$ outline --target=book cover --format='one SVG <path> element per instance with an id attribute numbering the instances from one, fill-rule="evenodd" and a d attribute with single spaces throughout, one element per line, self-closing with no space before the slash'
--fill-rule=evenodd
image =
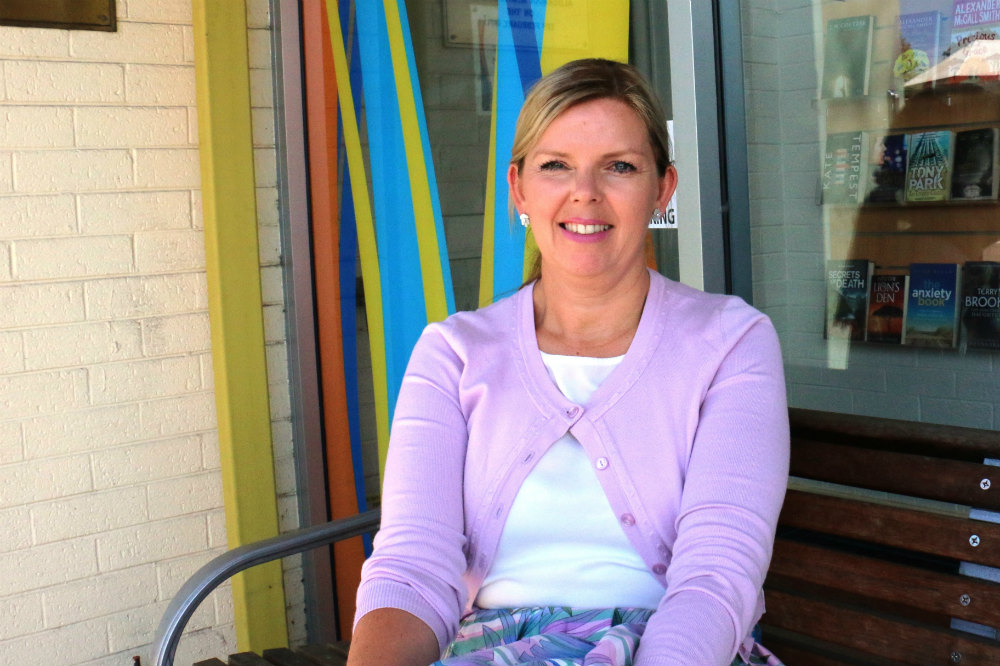
<path id="1" fill-rule="evenodd" d="M 866 202 L 871 203 L 902 203 L 905 199 L 907 160 L 907 136 L 903 134 L 880 134 L 872 141 L 871 158 L 868 172 Z"/>
<path id="2" fill-rule="evenodd" d="M 868 137 L 866 132 L 858 132 L 834 133 L 827 136 L 824 151 L 822 174 L 822 204 L 857 204 L 864 190 L 862 186 L 864 171 L 868 161 Z"/>
<path id="3" fill-rule="evenodd" d="M 947 130 L 936 130 L 909 134 L 908 141 L 906 196 L 906 202 L 927 202 L 948 200 L 951 188 L 953 133 Z"/>
<path id="4" fill-rule="evenodd" d="M 980 200 L 997 198 L 1000 181 L 1000 170 L 997 163 L 998 157 L 998 128 L 982 128 L 956 132 L 954 139 L 954 156 L 953 160 L 951 198 L 955 200 Z"/>
<path id="5" fill-rule="evenodd" d="M 893 67 L 893 74 L 895 78 L 905 82 L 933 67 L 939 60 L 944 47 L 941 43 L 941 29 L 943 18 L 939 11 L 924 11 L 901 14 L 898 19 L 900 41 Z"/>
<path id="6" fill-rule="evenodd" d="M 941 263 L 915 263 L 910 266 L 909 281 L 902 344 L 925 347 L 949 348 L 956 346 L 958 330 L 958 314 L 960 279 L 961 273 L 959 264 Z"/>
<path id="7" fill-rule="evenodd" d="M 828 291 L 826 317 L 826 337 L 830 338 L 843 337 L 852 340 L 864 340 L 869 306 L 869 287 L 874 267 L 873 262 L 865 259 L 849 259 L 845 260 L 828 260 L 826 278 Z"/>
<path id="8" fill-rule="evenodd" d="M 824 44 L 824 59 L 822 89 L 822 98 L 847 98 L 867 95 L 869 91 L 874 16 L 866 15 L 827 20 Z"/>
<path id="9" fill-rule="evenodd" d="M 968 348 L 979 349 L 1000 350 L 1000 262 L 982 262 L 966 262 L 963 273 L 962 311 L 963 345 Z"/>
<path id="10" fill-rule="evenodd" d="M 880 274 L 872 276 L 869 300 L 869 312 L 867 322 L 866 339 L 871 342 L 901 344 L 905 307 L 910 276 L 903 274 Z"/>
<path id="11" fill-rule="evenodd" d="M 976 41 L 983 40 L 996 40 L 1000 35 L 1000 0 L 956 0 L 953 7 L 951 38 L 948 53 L 952 54 Z"/>

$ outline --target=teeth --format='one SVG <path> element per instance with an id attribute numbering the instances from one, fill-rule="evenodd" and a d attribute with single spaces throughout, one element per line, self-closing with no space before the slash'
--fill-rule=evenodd
<path id="1" fill-rule="evenodd" d="M 586 235 L 593 234 L 610 229 L 611 225 L 594 225 L 574 223 L 565 223 L 563 227 L 574 233 Z"/>

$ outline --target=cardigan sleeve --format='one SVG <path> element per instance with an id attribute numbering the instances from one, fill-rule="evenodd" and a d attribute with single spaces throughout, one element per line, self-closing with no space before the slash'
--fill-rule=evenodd
<path id="1" fill-rule="evenodd" d="M 777 520 L 788 480 L 789 432 L 782 361 L 777 336 L 769 320 L 734 298 L 722 309 L 720 320 L 726 345 L 718 368 L 701 401 L 695 437 L 691 446 L 676 526 L 677 533 L 666 575 L 667 590 L 646 629 L 637 654 L 636 666 L 652 664 L 729 665 L 763 611 L 761 589 L 769 566 Z"/>
<path id="2" fill-rule="evenodd" d="M 453 639 L 468 594 L 462 575 L 466 568 L 463 503 L 463 482 L 467 426 L 458 399 L 458 382 L 463 365 L 438 324 L 426 328 L 411 356 L 397 399 L 383 485 L 381 526 L 375 538 L 373 553 L 364 564 L 358 593 L 355 623 L 366 613 L 384 607 L 400 608 L 420 618 L 435 632 L 441 650 Z"/>

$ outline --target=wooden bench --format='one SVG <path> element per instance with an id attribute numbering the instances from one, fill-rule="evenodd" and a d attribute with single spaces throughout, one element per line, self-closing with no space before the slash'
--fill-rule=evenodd
<path id="1" fill-rule="evenodd" d="M 1000 568 L 1000 525 L 969 518 L 970 508 L 1000 512 L 1000 467 L 983 464 L 984 459 L 1000 459 L 1000 433 L 792 409 L 792 474 L 766 588 L 767 612 L 762 623 L 765 644 L 789 666 L 859 665 L 1000 665 L 1000 641 L 953 628 L 953 619 L 1000 628 L 1000 585 L 965 574 L 961 562 Z M 230 575 L 249 566 L 367 531 L 377 525 L 378 513 L 374 512 L 243 547 L 213 560 L 187 582 L 170 606 L 157 633 L 155 664 L 171 664 L 179 633 L 199 601 Z M 343 646 L 305 647 L 306 653 L 292 655 L 286 650 L 266 651 L 266 661 L 249 654 L 233 655 L 228 664 L 332 664 L 343 658 Z M 204 665 L 224 663 L 213 659 Z"/>
<path id="2" fill-rule="evenodd" d="M 766 586 L 767 612 L 762 623 L 765 644 L 790 666 L 820 666 L 827 664 L 999 665 L 1000 647 L 995 629 L 1000 626 L 1000 584 L 965 574 L 969 563 L 1000 568 L 1000 525 L 970 518 L 970 509 L 1000 512 L 1000 467 L 984 464 L 984 459 L 1000 459 L 1000 433 L 792 409 L 791 479 L 779 525 L 779 534 Z M 978 624 L 989 638 L 953 628 L 953 619 Z"/>

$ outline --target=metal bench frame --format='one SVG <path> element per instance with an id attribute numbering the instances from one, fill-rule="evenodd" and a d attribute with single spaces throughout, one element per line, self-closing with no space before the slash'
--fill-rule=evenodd
<path id="1" fill-rule="evenodd" d="M 378 528 L 380 520 L 380 510 L 375 509 L 346 518 L 335 520 L 324 524 L 301 529 L 235 548 L 214 558 L 199 569 L 185 582 L 169 604 L 157 629 L 153 645 L 153 663 L 157 666 L 173 666 L 176 649 L 185 626 L 201 602 L 217 587 L 233 575 L 251 567 L 374 531 Z"/>

